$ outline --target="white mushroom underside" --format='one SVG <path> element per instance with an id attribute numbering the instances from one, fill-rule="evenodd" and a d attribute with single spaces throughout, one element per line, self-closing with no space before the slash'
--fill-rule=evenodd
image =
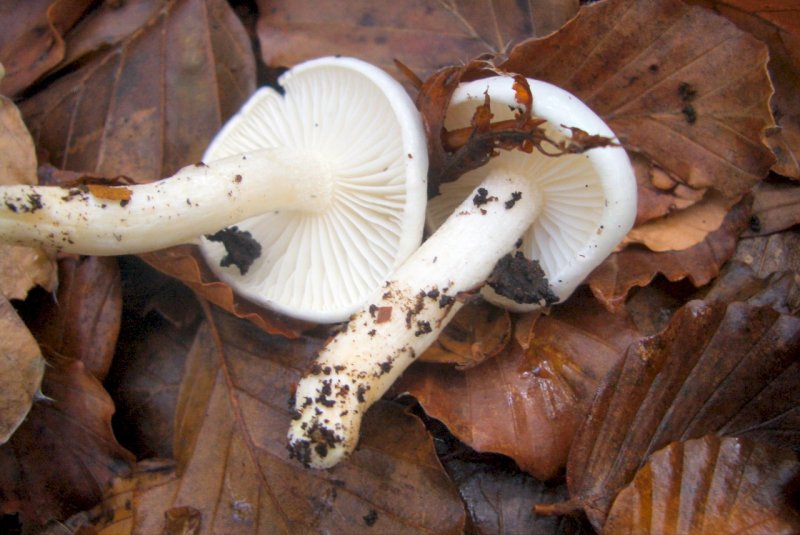
<path id="1" fill-rule="evenodd" d="M 245 121 L 223 131 L 209 148 L 203 160 L 210 161 L 234 153 L 268 147 L 283 147 L 308 156 L 328 169 L 336 182 L 329 193 L 329 202 L 321 203 L 309 198 L 308 210 L 275 212 L 252 218 L 237 224 L 238 229 L 250 232 L 262 246 L 262 254 L 243 276 L 236 267 L 219 267 L 219 260 L 224 254 L 223 245 L 204 240 L 201 248 L 218 276 L 229 284 L 238 281 L 248 287 L 242 293 L 260 303 L 289 314 L 319 321 L 340 321 L 356 310 L 365 298 L 418 243 L 421 236 L 421 217 L 407 213 L 406 173 L 424 175 L 427 163 L 423 142 L 412 145 L 399 134 L 401 127 L 390 100 L 375 82 L 351 69 L 332 66 L 315 68 L 313 77 L 293 75 L 284 79 L 285 96 L 268 87 L 260 90 L 242 110 L 249 114 Z M 420 219 L 412 240 L 402 228 L 408 218 Z M 424 187 L 422 183 L 419 197 L 424 200 Z M 417 170 L 408 171 L 408 166 L 417 166 Z"/>

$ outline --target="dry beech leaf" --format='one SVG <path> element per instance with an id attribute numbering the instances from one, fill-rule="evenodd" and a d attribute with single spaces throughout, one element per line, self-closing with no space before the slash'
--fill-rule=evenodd
<path id="1" fill-rule="evenodd" d="M 6 71 L 5 77 L 0 80 L 0 92 L 6 95 L 15 96 L 53 68 L 63 59 L 65 52 L 63 33 L 70 29 L 93 2 L 89 0 L 5 0 L 0 7 L 0 27 L 4 28 L 0 35 L 0 59 Z"/>
<path id="2" fill-rule="evenodd" d="M 775 88 L 772 105 L 779 128 L 769 134 L 766 140 L 779 159 L 772 169 L 777 173 L 795 178 L 800 178 L 800 94 L 797 90 L 800 85 L 800 56 L 797 51 L 800 50 L 800 9 L 794 0 L 780 0 L 766 3 L 761 0 L 692 0 L 693 3 L 709 7 L 727 17 L 744 30 L 749 32 L 767 44 L 770 51 L 769 73 Z"/>
<path id="3" fill-rule="evenodd" d="M 109 176 L 125 175 L 139 181 L 160 178 L 200 158 L 208 142 L 222 124 L 254 89 L 254 63 L 246 31 L 224 0 L 173 0 L 168 2 L 136 31 L 111 49 L 91 56 L 89 60 L 22 103 L 21 107 L 39 148 L 46 151 L 55 167 Z"/>
<path id="4" fill-rule="evenodd" d="M 634 225 L 636 227 L 669 214 L 676 210 L 685 209 L 701 201 L 708 188 L 695 189 L 678 182 L 664 171 L 650 162 L 646 157 L 640 154 L 629 152 L 629 156 L 633 165 L 637 181 L 637 213 Z"/>
<path id="5" fill-rule="evenodd" d="M 622 357 L 625 347 L 638 337 L 629 319 L 624 313 L 613 315 L 604 310 L 586 291 L 581 290 L 549 315 L 539 317 L 528 335 L 528 349 L 524 351 L 516 339 L 509 351 L 464 372 L 438 365 L 422 364 L 411 367 L 397 385 L 398 390 L 409 393 L 418 399 L 427 414 L 443 422 L 456 437 L 477 451 L 502 453 L 514 459 L 522 469 L 543 480 L 553 478 L 565 464 L 570 443 L 600 380 L 611 366 Z"/>
<path id="6" fill-rule="evenodd" d="M 41 298 L 35 312 L 28 322 L 39 343 L 50 351 L 81 361 L 87 369 L 101 381 L 105 379 L 113 358 L 120 328 L 122 309 L 122 300 L 119 270 L 116 259 L 109 257 L 67 257 L 59 260 L 59 286 L 55 298 L 49 295 Z"/>
<path id="7" fill-rule="evenodd" d="M 114 478 L 127 475 L 134 460 L 133 456 L 118 444 L 111 430 L 111 419 L 114 408 L 112 401 L 99 382 L 80 362 L 55 355 L 47 355 L 47 364 L 42 391 L 49 398 L 35 403 L 26 419 L 8 443 L 0 447 L 0 479 L 2 486 L 0 509 L 7 514 L 18 513 L 25 527 L 31 532 L 36 532 L 35 527 L 52 520 L 61 520 L 76 512 L 92 508 L 102 497 L 103 493 Z"/>
<path id="8" fill-rule="evenodd" d="M 544 39 L 532 40 L 516 45 L 500 68 L 553 83 L 572 92 L 602 117 L 628 149 L 642 153 L 661 168 L 692 188 L 714 187 L 729 198 L 738 199 L 766 175 L 774 160 L 772 153 L 761 141 L 765 129 L 774 123 L 768 105 L 772 89 L 766 69 L 768 54 L 766 46 L 725 19 L 705 9 L 688 6 L 677 0 L 655 0 L 647 2 L 610 0 L 583 7 L 578 15 L 556 33 Z"/>
<path id="9" fill-rule="evenodd" d="M 557 486 L 547 485 L 526 474 L 520 472 L 509 461 L 504 464 L 497 460 L 493 462 L 482 462 L 454 459 L 446 462 L 446 466 L 467 508 L 471 523 L 469 534 L 474 535 L 488 535 L 504 533 L 513 534 L 519 533 L 554 534 L 581 533 L 578 522 L 568 517 L 541 516 L 534 513 L 531 504 L 552 502 L 564 500 L 567 496 L 566 485 L 562 484 Z"/>
<path id="10" fill-rule="evenodd" d="M 738 242 L 733 259 L 739 261 L 752 267 L 755 272 L 759 277 L 763 278 L 774 272 L 791 271 L 800 273 L 800 234 L 796 231 L 787 231 L 767 236 L 742 239 Z"/>
<path id="11" fill-rule="evenodd" d="M 474 367 L 482 362 L 499 354 L 506 348 L 511 338 L 512 323 L 509 313 L 482 301 L 478 304 L 466 304 L 457 314 L 444 330 L 435 343 L 420 356 L 420 360 L 427 362 L 446 363 L 456 364 L 459 369 Z"/>
<path id="12" fill-rule="evenodd" d="M 645 287 L 660 273 L 673 282 L 687 278 L 697 287 L 705 285 L 718 274 L 721 267 L 734 253 L 738 237 L 750 222 L 750 199 L 746 198 L 731 209 L 728 213 L 719 229 L 707 235 L 704 241 L 688 249 L 681 251 L 674 251 L 655 253 L 641 247 L 629 247 L 620 252 L 611 254 L 589 277 L 587 281 L 596 297 L 611 310 L 619 310 L 623 307 L 629 291 L 636 286 Z"/>
<path id="13" fill-rule="evenodd" d="M 214 277 L 195 246 L 179 246 L 139 255 L 147 263 L 164 274 L 175 278 L 185 284 L 203 298 L 238 317 L 246 319 L 270 334 L 279 334 L 289 338 L 297 338 L 303 330 L 311 328 L 314 324 L 290 318 L 264 309 L 236 296 L 232 288 Z"/>
<path id="14" fill-rule="evenodd" d="M 779 449 L 739 438 L 708 436 L 699 439 L 673 443 L 653 454 L 648 462 L 639 470 L 631 483 L 618 494 L 602 532 L 607 534 L 630 533 L 646 534 L 687 533 L 695 534 L 748 533 L 791 534 L 800 532 L 800 515 L 789 501 L 791 492 L 800 474 L 800 464 L 792 450 Z"/>
<path id="15" fill-rule="evenodd" d="M 7 442 L 29 412 L 35 396 L 41 385 L 45 363 L 37 343 L 10 303 L 0 294 L 0 332 L 4 333 L 0 339 L 0 444 Z"/>
<path id="16" fill-rule="evenodd" d="M 663 252 L 688 249 L 704 241 L 708 234 L 718 229 L 722 223 L 731 206 L 731 202 L 712 190 L 703 200 L 687 208 L 646 223 L 631 230 L 622 242 L 623 246 L 633 243 L 638 243 L 642 244 L 652 251 Z"/>
<path id="17" fill-rule="evenodd" d="M 759 185 L 753 192 L 753 213 L 749 229 L 745 236 L 769 234 L 787 229 L 800 223 L 800 186 L 777 182 L 766 182 Z"/>
<path id="18" fill-rule="evenodd" d="M 349 459 L 330 471 L 311 471 L 289 457 L 285 439 L 291 415 L 287 402 L 292 386 L 323 341 L 305 338 L 292 341 L 257 330 L 253 325 L 224 314 L 216 314 L 213 325 L 201 326 L 187 360 L 176 415 L 175 455 L 178 466 L 178 483 L 152 490 L 147 508 L 134 501 L 135 533 L 161 533 L 166 511 L 183 505 L 202 512 L 202 533 L 321 533 L 462 533 L 465 512 L 457 494 L 434 454 L 433 443 L 421 422 L 393 403 L 379 403 L 367 414 L 359 448 Z"/>
<path id="19" fill-rule="evenodd" d="M 4 155 L 0 161 L 0 185 L 19 184 L 35 184 L 37 180 L 37 164 L 35 151 L 32 140 L 16 106 L 7 98 L 0 96 L 0 154 Z M 0 244 L 0 293 L 10 299 L 24 299 L 31 288 L 38 285 L 49 291 L 53 289 L 57 281 L 55 262 L 41 249 Z"/>
<path id="20" fill-rule="evenodd" d="M 671 442 L 712 434 L 741 436 L 782 446 L 797 447 L 800 423 L 800 391 L 797 387 L 800 376 L 800 318 L 780 314 L 769 307 L 756 307 L 741 303 L 710 303 L 691 301 L 678 311 L 663 334 L 644 339 L 629 348 L 624 359 L 603 379 L 586 420 L 576 435 L 569 457 L 567 475 L 572 504 L 584 509 L 592 524 L 599 529 L 603 526 L 609 508 L 618 491 L 629 483 L 651 454 Z"/>
<path id="21" fill-rule="evenodd" d="M 289 66 L 321 55 L 336 54 L 355 56 L 379 66 L 403 81 L 409 81 L 393 62 L 397 59 L 422 79 L 440 67 L 466 61 L 470 58 L 485 53 L 502 53 L 514 42 L 534 36 L 543 36 L 557 29 L 578 11 L 578 0 L 552 0 L 522 3 L 493 0 L 486 2 L 416 0 L 409 2 L 376 1 L 372 0 L 316 2 L 312 0 L 258 0 L 260 14 L 258 30 L 262 58 L 270 66 Z"/>

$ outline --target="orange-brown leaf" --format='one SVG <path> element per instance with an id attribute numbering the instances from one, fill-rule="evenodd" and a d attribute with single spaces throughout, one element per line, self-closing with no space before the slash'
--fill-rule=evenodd
<path id="1" fill-rule="evenodd" d="M 160 178 L 191 162 L 198 161 L 211 137 L 254 89 L 254 63 L 246 32 L 227 4 L 221 0 L 170 0 L 137 30 L 107 51 L 96 53 L 72 72 L 59 78 L 21 105 L 38 147 L 46 151 L 55 167 L 109 176 L 123 175 L 139 180 Z"/>
<path id="2" fill-rule="evenodd" d="M 755 189 L 753 196 L 753 212 L 748 235 L 762 235 L 782 231 L 800 223 L 800 186 L 783 182 L 764 182 Z"/>
<path id="3" fill-rule="evenodd" d="M 500 68 L 553 83 L 574 93 L 604 119 L 628 149 L 640 152 L 681 181 L 695 188 L 714 187 L 728 197 L 738 199 L 766 175 L 774 160 L 772 153 L 762 142 L 764 131 L 774 123 L 768 105 L 772 89 L 766 67 L 768 52 L 764 45 L 723 18 L 705 9 L 687 6 L 678 0 L 639 2 L 611 0 L 587 6 L 558 32 L 543 39 L 527 41 L 516 46 Z"/>
<path id="4" fill-rule="evenodd" d="M 581 291 L 564 304 L 554 309 L 551 315 L 539 317 L 526 337 L 529 345 L 525 351 L 516 339 L 509 351 L 462 372 L 437 365 L 416 365 L 407 371 L 397 388 L 416 397 L 426 412 L 444 423 L 455 436 L 476 450 L 502 453 L 513 458 L 522 469 L 541 479 L 553 478 L 564 465 L 572 438 L 600 379 L 621 356 L 629 343 L 636 339 L 636 332 L 625 313 L 613 315 L 607 312 L 586 291 Z"/>
<path id="5" fill-rule="evenodd" d="M 655 453 L 637 473 L 632 482 L 616 497 L 603 531 L 608 534 L 629 533 L 651 534 L 674 533 L 708 534 L 745 533 L 791 534 L 800 531 L 800 516 L 790 502 L 789 497 L 795 482 L 800 475 L 800 464 L 791 450 L 779 449 L 739 438 L 707 436 L 699 439 L 673 443 Z"/>
<path id="6" fill-rule="evenodd" d="M 800 391 L 796 386 L 800 377 L 800 364 L 796 357 L 800 350 L 800 319 L 778 313 L 770 307 L 756 307 L 742 303 L 727 304 L 692 301 L 677 312 L 665 332 L 632 345 L 624 358 L 605 377 L 592 404 L 590 413 L 577 434 L 569 456 L 567 475 L 572 501 L 581 505 L 596 528 L 601 528 L 614 498 L 621 488 L 628 484 L 653 452 L 673 441 L 700 437 L 707 434 L 736 435 L 797 448 L 800 425 Z"/>
<path id="7" fill-rule="evenodd" d="M 115 407 L 100 383 L 80 362 L 55 355 L 47 355 L 48 362 L 42 387 L 44 394 L 50 398 L 34 404 L 28 416 L 9 442 L 0 447 L 0 481 L 4 482 L 0 510 L 7 514 L 19 513 L 25 527 L 33 532 L 38 532 L 35 528 L 53 520 L 61 520 L 77 512 L 91 508 L 98 502 L 113 479 L 128 474 L 135 458 L 118 444 L 111 430 L 111 418 Z"/>
<path id="8" fill-rule="evenodd" d="M 632 246 L 611 255 L 591 274 L 587 280 L 595 296 L 611 310 L 621 309 L 630 290 L 636 286 L 646 286 L 660 273 L 667 277 L 671 282 L 687 278 L 697 287 L 705 285 L 718 274 L 721 267 L 734 253 L 738 237 L 750 222 L 750 199 L 745 199 L 739 203 L 728 213 L 719 229 L 707 235 L 701 243 L 682 251 L 672 251 L 660 253 L 653 252 L 641 247 Z"/>

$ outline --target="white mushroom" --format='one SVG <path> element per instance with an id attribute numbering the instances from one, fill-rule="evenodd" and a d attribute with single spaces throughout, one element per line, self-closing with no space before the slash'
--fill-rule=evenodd
<path id="1" fill-rule="evenodd" d="M 84 254 L 104 255 L 136 253 L 199 240 L 213 271 L 240 293 L 254 301 L 295 317 L 320 322 L 342 321 L 360 307 L 369 293 L 421 242 L 426 197 L 427 149 L 420 115 L 402 86 L 381 69 L 356 59 L 328 57 L 300 64 L 280 77 L 285 96 L 270 88 L 260 89 L 214 139 L 202 162 L 182 169 L 172 177 L 151 184 L 112 188 L 8 187 L 0 189 L 0 241 Z M 214 241 L 199 238 L 233 224 L 237 227 L 213 235 Z M 235 258 L 237 243 L 245 249 L 244 259 Z"/>
<path id="2" fill-rule="evenodd" d="M 344 330 L 323 348 L 309 373 L 297 385 L 294 417 L 288 435 L 290 453 L 314 468 L 330 468 L 354 450 L 357 443 L 361 419 L 365 411 L 436 338 L 459 307 L 458 294 L 478 288 L 485 282 L 500 259 L 518 247 L 539 262 L 549 285 L 527 293 L 528 303 L 513 303 L 509 298 L 490 294 L 490 298 L 517 311 L 564 299 L 613 249 L 632 226 L 636 210 L 636 181 L 625 150 L 618 146 L 592 149 L 582 154 L 550 157 L 537 153 L 503 152 L 484 167 L 465 175 L 459 183 L 443 186 L 443 200 L 435 202 L 431 220 L 438 221 L 437 213 L 451 212 L 442 225 L 388 280 Z M 602 120 L 574 96 L 550 84 L 529 80 L 534 102 L 533 114 L 551 123 L 551 138 L 568 135 L 567 127 L 577 127 L 591 134 L 615 137 Z M 508 118 L 517 106 L 512 77 L 493 77 L 464 84 L 453 94 L 446 123 L 451 129 L 466 125 L 487 91 L 496 119 Z M 534 282 L 542 282 L 541 274 L 523 272 Z M 451 192 L 460 196 L 458 207 L 452 208 Z"/>

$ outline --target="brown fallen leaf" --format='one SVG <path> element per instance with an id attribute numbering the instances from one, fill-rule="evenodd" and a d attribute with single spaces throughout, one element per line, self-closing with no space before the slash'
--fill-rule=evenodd
<path id="1" fill-rule="evenodd" d="M 278 334 L 291 338 L 297 338 L 302 331 L 310 329 L 314 324 L 286 317 L 255 305 L 237 296 L 230 286 L 217 280 L 205 263 L 197 248 L 192 246 L 179 246 L 167 249 L 139 255 L 146 262 L 159 271 L 180 281 L 196 292 L 200 296 L 236 316 L 250 321 L 263 330 L 271 334 Z"/>
<path id="2" fill-rule="evenodd" d="M 82 362 L 86 369 L 101 381 L 105 379 L 113 358 L 120 328 L 122 301 L 119 270 L 116 259 L 109 257 L 66 257 L 59 261 L 59 286 L 55 295 L 37 296 L 35 308 L 29 303 L 35 310 L 26 313 L 26 318 L 38 342 L 50 351 Z"/>
<path id="3" fill-rule="evenodd" d="M 583 7 L 578 15 L 556 33 L 543 39 L 527 41 L 516 46 L 500 68 L 553 83 L 573 93 L 602 117 L 630 151 L 641 153 L 678 180 L 694 188 L 713 187 L 735 201 L 766 175 L 774 160 L 772 153 L 762 142 L 763 132 L 774 123 L 768 105 L 772 89 L 766 69 L 768 49 L 756 39 L 738 29 L 729 21 L 702 8 L 688 6 L 677 0 L 660 0 L 645 2 L 610 0 Z"/>
<path id="4" fill-rule="evenodd" d="M 750 199 L 745 199 L 732 208 L 728 213 L 719 229 L 707 235 L 702 242 L 686 250 L 655 253 L 641 247 L 629 247 L 608 257 L 589 277 L 587 281 L 595 296 L 610 310 L 619 310 L 623 307 L 629 291 L 636 286 L 645 287 L 661 272 L 669 281 L 677 281 L 686 278 L 698 287 L 705 285 L 718 274 L 721 267 L 734 253 L 738 237 L 750 222 Z"/>
<path id="5" fill-rule="evenodd" d="M 796 357 L 800 350 L 800 318 L 780 314 L 770 307 L 756 307 L 742 303 L 710 303 L 691 301 L 677 312 L 664 333 L 631 345 L 625 357 L 603 379 L 586 420 L 576 435 L 569 457 L 567 475 L 572 505 L 582 508 L 596 529 L 602 529 L 613 500 L 619 490 L 630 482 L 652 453 L 673 441 L 695 438 L 710 434 L 741 436 L 781 446 L 797 447 L 800 427 L 800 364 Z"/>
<path id="6" fill-rule="evenodd" d="M 394 63 L 397 59 L 419 77 L 424 79 L 442 66 L 460 63 L 483 53 L 504 53 L 512 43 L 534 36 L 543 36 L 557 29 L 577 12 L 579 2 L 575 0 L 551 0 L 529 3 L 514 3 L 498 1 L 481 2 L 417 0 L 402 3 L 370 0 L 315 2 L 311 0 L 270 1 L 258 0 L 259 10 L 258 32 L 262 57 L 269 66 L 291 66 L 302 61 L 323 55 L 336 54 L 355 56 L 379 66 L 410 86 L 414 86 Z"/>
<path id="7" fill-rule="evenodd" d="M 742 239 L 737 244 L 735 253 L 732 259 L 739 261 L 752 267 L 755 272 L 761 279 L 772 273 L 786 271 L 800 272 L 800 232 L 794 231 L 787 231 L 766 236 Z"/>
<path id="8" fill-rule="evenodd" d="M 185 165 L 199 160 L 211 137 L 254 89 L 254 62 L 246 32 L 227 4 L 221 0 L 170 0 L 138 29 L 107 51 L 98 51 L 73 71 L 61 77 L 20 105 L 39 149 L 47 152 L 51 163 L 56 167 L 106 176 L 124 175 L 137 180 L 155 179 L 168 175 Z"/>
<path id="9" fill-rule="evenodd" d="M 446 466 L 464 501 L 470 518 L 470 529 L 466 532 L 475 535 L 487 535 L 503 533 L 575 534 L 582 533 L 580 523 L 575 519 L 567 517 L 539 516 L 534 513 L 531 504 L 552 502 L 564 500 L 567 496 L 566 485 L 547 485 L 526 474 L 520 472 L 511 462 L 498 459 L 468 461 L 454 459 L 446 462 Z"/>
<path id="10" fill-rule="evenodd" d="M 781 231 L 800 223 L 800 186 L 783 182 L 764 182 L 754 189 L 753 196 L 753 212 L 748 232 L 744 236 L 763 235 Z"/>
<path id="11" fill-rule="evenodd" d="M 639 243 L 656 252 L 676 251 L 688 249 L 704 241 L 709 234 L 719 228 L 731 207 L 731 203 L 721 195 L 712 190 L 704 199 L 682 210 L 674 212 L 663 217 L 650 221 L 631 230 L 622 242 L 621 247 L 634 243 Z"/>
<path id="12" fill-rule="evenodd" d="M 19 514 L 24 529 L 33 532 L 51 520 L 61 520 L 77 512 L 91 508 L 100 500 L 113 479 L 128 474 L 134 460 L 132 455 L 118 444 L 111 430 L 111 417 L 114 410 L 113 403 L 98 380 L 79 361 L 48 354 L 42 390 L 47 399 L 35 403 L 26 419 L 7 443 L 0 447 L 0 510 L 5 514 Z"/>
<path id="13" fill-rule="evenodd" d="M 32 140 L 18 110 L 11 100 L 0 96 L 0 152 L 3 156 L 0 162 L 0 185 L 19 184 L 35 184 L 37 164 L 35 151 Z M 0 244 L 0 293 L 10 299 L 24 299 L 31 288 L 38 285 L 49 291 L 53 289 L 57 282 L 56 263 L 41 249 Z"/>
<path id="14" fill-rule="evenodd" d="M 602 533 L 638 533 L 642 534 L 685 533 L 697 534 L 744 533 L 792 534 L 800 532 L 800 515 L 790 502 L 790 494 L 800 474 L 800 464 L 793 452 L 738 438 L 707 436 L 699 439 L 673 443 L 654 453 L 646 464 L 639 470 L 631 483 L 617 495 Z"/>
<path id="15" fill-rule="evenodd" d="M 627 345 L 638 337 L 626 314 L 609 314 L 587 291 L 581 290 L 547 316 L 540 316 L 526 336 L 528 349 L 523 351 L 517 334 L 508 351 L 463 372 L 438 365 L 419 364 L 410 368 L 396 386 L 398 391 L 407 392 L 418 400 L 427 414 L 443 422 L 453 435 L 477 451 L 502 453 L 514 459 L 520 468 L 543 480 L 552 479 L 565 464 L 570 443 L 601 378 L 622 355 Z"/>
<path id="16" fill-rule="evenodd" d="M 135 502 L 135 531 L 143 533 L 159 533 L 163 528 L 164 512 L 182 505 L 201 511 L 203 533 L 251 531 L 281 533 L 305 533 L 327 531 L 338 533 L 462 533 L 464 521 L 463 505 L 434 454 L 433 445 L 421 422 L 393 403 L 381 403 L 368 412 L 359 449 L 349 459 L 330 471 L 311 471 L 289 457 L 285 439 L 291 414 L 287 403 L 293 385 L 323 340 L 306 338 L 290 341 L 281 336 L 270 336 L 248 323 L 224 314 L 214 314 L 214 324 L 201 327 L 188 357 L 176 414 L 175 452 L 178 482 L 152 491 L 150 497 Z"/>
<path id="17" fill-rule="evenodd" d="M 63 34 L 71 28 L 92 4 L 92 0 L 13 0 L 4 2 L 0 10 L 0 25 L 4 30 L 0 34 L 0 59 L 6 70 L 5 77 L 0 80 L 0 93 L 10 96 L 15 96 L 53 68 L 63 59 L 65 52 Z"/>
<path id="18" fill-rule="evenodd" d="M 0 331 L 3 335 L 0 339 L 0 444 L 6 443 L 27 415 L 41 385 L 45 363 L 37 343 L 10 303 L 0 294 Z"/>
<path id="19" fill-rule="evenodd" d="M 756 306 L 770 306 L 780 313 L 796 315 L 800 312 L 800 272 L 790 270 L 771 273 L 765 276 L 759 276 L 749 265 L 736 261 L 732 261 L 727 264 L 718 277 L 710 287 L 704 297 L 705 301 L 715 301 L 728 302 L 741 301 Z"/>
<path id="20" fill-rule="evenodd" d="M 629 156 L 633 165 L 637 181 L 637 214 L 634 226 L 637 227 L 667 215 L 677 210 L 686 209 L 701 200 L 708 188 L 696 189 L 692 188 L 676 180 L 641 154 L 629 152 Z"/>
<path id="21" fill-rule="evenodd" d="M 770 52 L 769 71 L 775 90 L 772 100 L 772 106 L 779 128 L 767 134 L 767 142 L 778 159 L 773 169 L 776 173 L 795 178 L 800 178 L 800 110 L 800 94 L 796 91 L 800 84 L 800 56 L 796 53 L 800 48 L 800 10 L 797 4 L 791 0 L 780 0 L 776 2 L 765 3 L 759 0 L 689 0 L 693 3 L 711 8 L 728 18 L 745 31 L 749 32 L 767 44 Z"/>
<path id="22" fill-rule="evenodd" d="M 467 369 L 499 354 L 506 348 L 511 339 L 512 323 L 508 312 L 484 302 L 477 304 L 467 304 L 458 312 L 433 345 L 420 356 L 420 361 L 444 364 L 456 364 L 458 369 Z"/>

